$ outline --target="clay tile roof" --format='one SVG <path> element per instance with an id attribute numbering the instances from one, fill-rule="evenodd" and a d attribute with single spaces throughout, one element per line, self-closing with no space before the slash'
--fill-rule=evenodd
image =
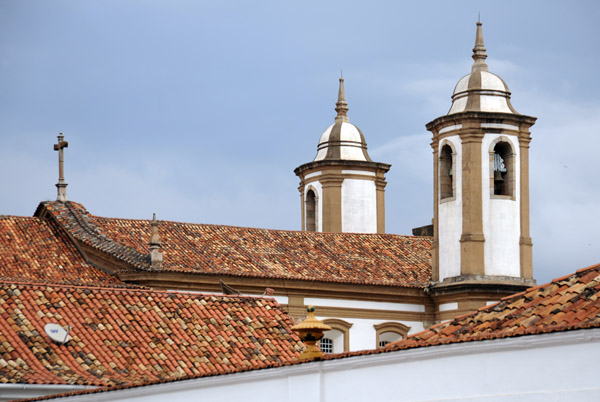
<path id="1" fill-rule="evenodd" d="M 230 226 L 159 221 L 159 233 L 162 244 L 163 259 L 162 270 L 172 272 L 275 278 L 412 287 L 426 287 L 431 279 L 431 238 L 425 237 L 382 234 L 323 233 L 234 227 Z M 148 255 L 150 232 L 150 220 L 118 219 L 93 216 L 81 205 L 73 202 L 47 202 L 40 205 L 52 214 L 63 227 L 77 240 L 127 262 L 136 270 L 150 270 Z"/>
<path id="2" fill-rule="evenodd" d="M 86 263 L 86 262 L 67 236 L 56 224 L 36 217 L 0 216 L 0 280 L 6 281 L 36 282 L 87 285 L 115 286 L 121 284 L 118 279 Z"/>
<path id="3" fill-rule="evenodd" d="M 412 335 L 406 339 L 390 344 L 388 348 L 405 348 L 517 336 L 579 329 L 600 327 L 600 264 L 581 269 L 574 274 L 555 279 L 550 283 L 530 288 L 525 291 L 504 298 L 499 302 L 446 322 L 433 326 L 428 330 Z"/>
<path id="4" fill-rule="evenodd" d="M 260 368 L 266 365 L 286 363 L 296 359 L 303 345 L 290 328 L 294 324 L 273 299 L 220 296 L 120 288 L 80 287 L 64 285 L 41 285 L 12 283 L 0 285 L 0 383 L 65 384 L 104 386 L 133 385 L 192 376 L 223 374 L 238 369 Z M 48 322 L 71 327 L 69 344 L 60 345 L 50 340 L 43 329 Z"/>

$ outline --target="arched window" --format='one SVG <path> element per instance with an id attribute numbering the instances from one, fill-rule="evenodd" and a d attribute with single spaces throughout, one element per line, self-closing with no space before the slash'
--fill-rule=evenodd
<path id="1" fill-rule="evenodd" d="M 340 319 L 330 318 L 332 319 L 325 319 L 322 321 L 333 329 L 329 331 L 325 331 L 323 340 L 325 338 L 331 339 L 332 343 L 332 347 L 333 353 L 340 353 L 344 352 L 349 351 L 350 339 L 350 329 L 353 324 Z"/>
<path id="2" fill-rule="evenodd" d="M 305 210 L 306 212 L 306 223 L 305 227 L 307 231 L 317 231 L 316 224 L 316 195 L 312 189 L 307 191 L 305 198 L 305 202 L 306 206 Z"/>
<path id="3" fill-rule="evenodd" d="M 376 347 L 383 347 L 389 343 L 397 341 L 406 338 L 410 329 L 410 327 L 398 322 L 385 322 L 380 324 L 374 325 L 376 332 Z"/>
<path id="4" fill-rule="evenodd" d="M 493 195 L 508 196 L 513 196 L 515 183 L 514 162 L 515 156 L 509 142 L 501 140 L 493 146 L 493 152 L 490 153 L 490 168 L 491 172 L 490 176 L 491 194 Z"/>
<path id="5" fill-rule="evenodd" d="M 454 177 L 455 173 L 454 170 L 453 155 L 452 148 L 447 144 L 442 147 L 440 154 L 439 169 L 440 195 L 440 199 L 450 198 L 454 196 Z"/>

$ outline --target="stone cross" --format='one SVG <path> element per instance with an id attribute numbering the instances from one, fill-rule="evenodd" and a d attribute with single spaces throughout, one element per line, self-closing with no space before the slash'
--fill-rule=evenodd
<path id="1" fill-rule="evenodd" d="M 61 201 L 63 202 L 67 201 L 66 188 L 68 184 L 64 181 L 64 166 L 63 149 L 68 147 L 68 142 L 64 141 L 64 137 L 62 133 L 59 133 L 58 138 L 58 143 L 54 145 L 54 150 L 59 152 L 59 179 L 56 185 L 57 189 L 57 201 Z"/>

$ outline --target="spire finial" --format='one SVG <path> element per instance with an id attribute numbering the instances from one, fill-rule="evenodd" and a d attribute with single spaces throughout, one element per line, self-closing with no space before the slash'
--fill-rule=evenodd
<path id="1" fill-rule="evenodd" d="M 162 252 L 159 251 L 161 244 L 158 232 L 158 222 L 156 218 L 156 213 L 153 213 L 153 218 L 151 222 L 151 236 L 149 244 L 150 244 L 150 254 L 151 268 L 155 270 L 160 270 L 162 266 L 163 257 Z"/>
<path id="2" fill-rule="evenodd" d="M 57 201 L 63 202 L 68 201 L 66 191 L 67 184 L 64 179 L 64 162 L 63 149 L 68 147 L 68 142 L 64 141 L 64 137 L 62 133 L 59 133 L 58 138 L 57 144 L 54 144 L 54 150 L 58 151 L 59 159 L 59 177 L 58 181 L 56 185 L 57 189 Z"/>
<path id="3" fill-rule="evenodd" d="M 472 71 L 488 71 L 488 67 L 485 61 L 487 57 L 486 49 L 484 43 L 481 20 L 476 22 L 477 26 L 475 46 L 473 49 L 473 53 L 472 57 L 474 61 L 472 68 Z"/>
<path id="4" fill-rule="evenodd" d="M 340 120 L 344 122 L 349 122 L 347 115 L 347 111 L 349 110 L 347 100 L 346 102 L 344 83 L 344 77 L 339 77 L 339 83 L 338 100 L 336 104 L 336 108 L 335 109 L 337 113 L 335 120 Z"/>

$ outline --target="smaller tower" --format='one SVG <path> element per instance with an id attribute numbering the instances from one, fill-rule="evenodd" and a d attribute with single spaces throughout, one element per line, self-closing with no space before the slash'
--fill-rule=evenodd
<path id="1" fill-rule="evenodd" d="M 293 171 L 300 179 L 302 231 L 335 232 L 385 233 L 385 212 L 384 191 L 386 183 L 385 174 L 392 165 L 372 161 L 367 152 L 367 144 L 361 131 L 354 125 L 350 123 L 347 115 L 348 105 L 345 95 L 344 79 L 340 78 L 335 120 L 320 137 L 317 154 L 313 161 L 300 166 Z"/>

